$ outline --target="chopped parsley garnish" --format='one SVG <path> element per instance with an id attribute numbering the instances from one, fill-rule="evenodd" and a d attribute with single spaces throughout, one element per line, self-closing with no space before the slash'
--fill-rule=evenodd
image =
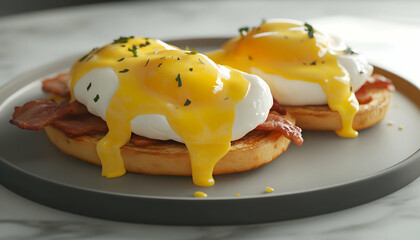
<path id="1" fill-rule="evenodd" d="M 119 73 L 125 73 L 129 71 L 129 69 L 126 69 L 119 71 Z"/>
<path id="2" fill-rule="evenodd" d="M 241 36 L 245 36 L 248 32 L 249 31 L 249 27 L 241 27 L 243 28 L 239 28 L 239 32 Z"/>
<path id="3" fill-rule="evenodd" d="M 304 24 L 305 28 L 305 31 L 307 31 L 309 38 L 313 38 L 314 36 L 314 30 L 312 26 L 310 24 L 306 23 Z"/>
<path id="4" fill-rule="evenodd" d="M 225 99 L 224 97 L 224 100 L 228 100 L 229 98 L 230 97 L 226 97 Z"/>
<path id="5" fill-rule="evenodd" d="M 90 53 L 94 52 L 95 54 L 101 51 L 102 49 L 99 49 L 98 47 L 93 48 Z M 97 50 L 96 52 L 95 50 Z M 94 52 L 95 51 L 95 52 Z"/>
<path id="6" fill-rule="evenodd" d="M 362 71 L 360 71 L 359 74 L 364 74 L 364 72 Z"/>
<path id="7" fill-rule="evenodd" d="M 91 89 L 92 84 L 91 81 L 87 87 L 87 91 L 89 91 L 90 87 Z"/>
<path id="8" fill-rule="evenodd" d="M 188 98 L 184 104 L 184 106 L 187 106 L 191 104 L 191 102 Z"/>
<path id="9" fill-rule="evenodd" d="M 316 61 L 314 61 L 309 64 L 311 65 L 316 65 Z"/>
<path id="10" fill-rule="evenodd" d="M 160 67 L 162 64 L 163 63 L 158 63 L 160 64 L 156 67 Z"/>
<path id="11" fill-rule="evenodd" d="M 253 60 L 252 56 L 249 55 L 248 58 L 251 62 Z"/>
<path id="12" fill-rule="evenodd" d="M 166 58 L 166 56 L 164 56 L 160 58 L 162 60 Z"/>
<path id="13" fill-rule="evenodd" d="M 205 64 L 199 57 L 199 61 L 203 64 L 205 65 Z"/>
<path id="14" fill-rule="evenodd" d="M 348 45 L 347 47 L 344 51 L 344 53 L 352 55 L 354 54 L 358 54 L 352 50 Z"/>
<path id="15" fill-rule="evenodd" d="M 133 57 L 137 57 L 137 48 L 139 48 L 135 45 L 133 45 L 131 50 L 129 47 L 128 50 L 129 51 L 133 53 Z"/>
<path id="16" fill-rule="evenodd" d="M 97 102 L 99 99 L 100 98 L 98 94 L 97 94 L 94 99 L 94 102 Z"/>
<path id="17" fill-rule="evenodd" d="M 127 45 L 124 44 L 122 45 L 121 46 L 121 47 L 125 47 Z"/>
<path id="18" fill-rule="evenodd" d="M 94 48 L 88 53 L 79 59 L 79 62 L 81 62 L 85 60 L 92 52 L 98 49 L 96 46 L 95 48 Z M 94 56 L 89 56 L 91 57 L 87 60 L 89 60 Z"/>
<path id="19" fill-rule="evenodd" d="M 187 55 L 193 55 L 197 54 L 197 52 L 195 48 L 194 47 L 193 51 L 191 51 L 187 52 L 189 51 L 185 52 Z"/>
<path id="20" fill-rule="evenodd" d="M 144 44 L 140 44 L 139 46 L 140 48 L 145 47 L 151 44 L 150 43 L 147 39 L 146 42 Z"/>
<path id="21" fill-rule="evenodd" d="M 120 38 L 114 40 L 113 43 L 113 44 L 120 43 L 127 43 L 129 39 L 134 38 L 134 36 L 126 37 L 121 36 Z"/>
<path id="22" fill-rule="evenodd" d="M 350 86 L 350 92 L 354 91 L 353 90 L 353 88 L 351 84 Z"/>
<path id="23" fill-rule="evenodd" d="M 179 73 L 176 78 L 176 80 L 178 83 L 178 87 L 181 87 L 182 85 L 182 83 L 181 78 Z"/>
<path id="24" fill-rule="evenodd" d="M 193 69 L 194 68 L 189 68 L 189 72 L 190 70 L 192 73 Z"/>
<path id="25" fill-rule="evenodd" d="M 180 60 L 179 56 L 177 59 L 178 60 Z"/>
<path id="26" fill-rule="evenodd" d="M 124 60 L 125 58 L 124 57 L 118 60 L 116 61 L 120 62 Z"/>
<path id="27" fill-rule="evenodd" d="M 147 66 L 150 60 L 151 59 L 148 59 L 145 65 L 145 68 Z"/>
<path id="28" fill-rule="evenodd" d="M 79 59 L 79 62 L 81 62 L 85 60 L 89 55 L 89 53 L 85 55 Z"/>

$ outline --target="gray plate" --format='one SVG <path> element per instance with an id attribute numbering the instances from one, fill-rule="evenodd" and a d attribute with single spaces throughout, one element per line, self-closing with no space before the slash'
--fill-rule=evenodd
<path id="1" fill-rule="evenodd" d="M 385 120 L 370 129 L 360 131 L 359 138 L 348 139 L 337 137 L 333 132 L 304 132 L 305 142 L 300 148 L 292 144 L 286 152 L 273 162 L 257 169 L 242 173 L 215 176 L 216 185 L 207 189 L 194 186 L 190 177 L 152 176 L 129 173 L 116 179 L 107 179 L 101 176 L 101 167 L 94 166 L 61 153 L 48 140 L 44 132 L 22 130 L 8 123 L 13 111 L 13 107 L 34 99 L 43 97 L 40 80 L 68 69 L 78 57 L 73 56 L 20 76 L 0 90 L 0 183 L 15 192 L 34 201 L 56 208 L 79 214 L 114 220 L 145 223 L 187 225 L 215 225 L 256 223 L 283 220 L 321 214 L 351 207 L 379 198 L 400 188 L 417 178 L 420 173 L 420 110 L 420 90 L 402 78 L 379 68 L 375 70 L 393 79 L 398 91 L 394 93 L 392 105 Z M 202 51 L 216 48 L 227 39 L 191 39 L 172 41 L 176 45 L 193 47 Z M 208 198 L 195 198 L 191 195 L 198 190 L 208 193 Z M 275 191 L 271 193 L 265 193 L 265 186 L 273 187 Z M 387 121 L 394 121 L 394 126 L 388 126 Z M 240 193 L 241 197 L 235 197 L 235 193 Z M 403 130 L 398 130 L 399 125 L 403 126 Z"/>

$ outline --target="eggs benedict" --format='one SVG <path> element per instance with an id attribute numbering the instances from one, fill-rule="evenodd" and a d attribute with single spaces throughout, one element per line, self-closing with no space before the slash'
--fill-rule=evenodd
<path id="1" fill-rule="evenodd" d="M 354 52 L 341 40 L 315 30 L 310 24 L 298 21 L 286 19 L 274 19 L 263 22 L 260 26 L 251 29 L 245 28 L 240 28 L 240 36 L 233 38 L 223 45 L 221 49 L 206 54 L 214 61 L 249 73 L 258 75 L 266 81 L 270 87 L 274 99 L 296 117 L 297 125 L 308 130 L 334 130 L 339 136 L 351 138 L 358 136 L 357 130 L 371 126 L 382 120 L 389 106 L 391 85 L 389 80 L 385 80 L 386 90 L 377 91 L 372 88 L 368 91 L 379 99 L 372 102 L 372 106 L 364 106 L 362 112 L 355 93 L 368 81 L 373 82 L 379 78 L 372 79 L 373 68 L 361 55 Z"/>
<path id="2" fill-rule="evenodd" d="M 184 159 L 179 165 L 185 166 L 182 170 L 171 172 L 176 175 L 192 175 L 194 184 L 201 186 L 210 186 L 214 184 L 213 174 L 217 163 L 231 151 L 236 152 L 219 172 L 224 173 L 251 169 L 274 159 L 286 150 L 291 138 L 298 144 L 302 144 L 301 131 L 290 122 L 294 119 L 288 114 L 270 114 L 273 101 L 268 85 L 259 77 L 217 64 L 204 55 L 193 51 L 185 51 L 158 40 L 140 37 L 123 37 L 100 48 L 96 48 L 80 58 L 72 67 L 68 76 L 60 76 L 56 79 L 44 81 L 44 90 L 55 93 L 64 91 L 53 91 L 54 87 L 48 88 L 49 83 L 68 82 L 70 102 L 37 100 L 16 108 L 12 123 L 26 129 L 40 129 L 45 128 L 51 141 L 64 152 L 90 162 L 102 164 L 102 176 L 113 178 L 125 174 L 127 167 L 134 172 L 141 172 L 145 169 L 151 169 L 145 173 L 158 174 L 172 174 L 168 171 L 159 171 L 159 163 L 173 161 L 168 166 L 177 169 L 177 160 Z M 47 119 L 35 128 L 27 116 L 35 112 L 44 114 L 52 109 L 54 120 Z M 247 156 L 240 156 L 239 152 L 258 152 L 256 162 L 243 168 L 239 167 L 241 163 L 235 156 L 240 160 Z M 89 135 L 89 130 L 78 133 L 79 129 L 70 127 L 78 124 L 87 125 L 96 130 Z M 73 118 L 73 114 L 86 116 L 81 123 Z M 256 128 L 281 131 L 274 131 L 252 132 Z M 144 159 L 138 159 L 146 156 L 150 159 L 144 167 Z M 71 117 L 59 122 L 66 113 Z M 171 140 L 184 144 L 180 146 L 166 140 Z M 149 146 L 138 150 L 139 145 Z M 184 165 L 187 158 L 190 165 Z M 34 110 L 34 106 L 42 110 Z"/>

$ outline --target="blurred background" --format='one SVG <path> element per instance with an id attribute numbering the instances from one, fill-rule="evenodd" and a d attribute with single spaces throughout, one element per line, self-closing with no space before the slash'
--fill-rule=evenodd
<path id="1" fill-rule="evenodd" d="M 89 5 L 97 3 L 116 2 L 163 2 L 176 2 L 169 0 L 127 0 L 123 1 L 117 0 L 34 0 L 0 0 L 0 17 L 10 15 L 33 11 L 46 10 L 50 9 L 81 5 Z M 312 3 L 310 4 L 316 3 L 320 4 L 322 8 L 328 8 L 329 5 L 339 3 L 337 2 L 347 3 L 351 2 L 353 6 L 347 9 L 345 8 L 341 9 L 340 12 L 350 11 L 355 13 L 360 12 L 362 13 L 366 11 L 366 3 L 369 7 L 373 3 L 377 8 L 378 12 L 379 12 L 386 8 L 384 15 L 389 14 L 388 9 L 388 4 L 395 4 L 393 11 L 399 12 L 399 11 L 404 10 L 407 17 L 416 16 L 418 8 L 410 8 L 410 3 L 419 2 L 419 0 L 405 0 L 401 1 L 391 0 L 346 0 L 272 0 L 271 2 L 276 2 L 301 3 L 305 6 L 305 2 Z M 209 1 L 203 0 L 192 0 L 188 1 L 181 1 L 181 4 L 187 4 L 184 2 L 195 2 L 200 1 L 204 3 Z M 223 0 L 211 0 L 211 2 L 233 2 L 235 1 Z M 236 1 L 239 2 L 253 2 L 250 0 Z M 315 13 L 318 9 L 312 9 Z M 378 13 L 372 12 L 375 16 Z"/>
<path id="2" fill-rule="evenodd" d="M 268 18 L 292 18 L 310 22 L 320 30 L 344 38 L 356 51 L 365 53 L 368 59 L 377 65 L 393 70 L 410 78 L 417 79 L 419 75 L 417 71 L 418 56 L 420 52 L 420 16 L 418 12 L 420 8 L 420 0 L 236 0 L 127 0 L 123 1 L 109 0 L 0 0 L 0 83 L 19 74 L 72 54 L 86 50 L 91 46 L 101 46 L 117 36 L 131 35 L 146 36 L 167 40 L 188 38 L 229 37 L 235 35 L 240 27 L 253 26 Z"/>
<path id="3" fill-rule="evenodd" d="M 116 0 L 35 0 L 37 1 L 31 0 L 0 0 L 1 5 L 0 10 L 0 16 L 22 13 L 32 11 L 41 10 L 45 10 L 54 8 L 71 6 L 78 5 L 83 5 L 104 2 L 111 2 Z"/>

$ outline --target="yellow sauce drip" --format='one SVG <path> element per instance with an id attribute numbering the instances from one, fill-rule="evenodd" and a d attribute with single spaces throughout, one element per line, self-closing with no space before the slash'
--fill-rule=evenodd
<path id="1" fill-rule="evenodd" d="M 143 38 L 130 38 L 127 42 L 110 44 L 91 52 L 75 63 L 71 70 L 71 80 L 70 87 L 72 91 L 78 80 L 93 69 L 112 67 L 119 80 L 119 88 L 115 93 L 110 102 L 106 112 L 106 121 L 110 131 L 97 143 L 97 152 L 102 164 L 102 175 L 110 178 L 123 175 L 126 171 L 119 148 L 129 141 L 131 134 L 130 121 L 137 116 L 143 114 L 161 114 L 165 116 L 171 127 L 184 141 L 190 153 L 193 179 L 194 183 L 199 186 L 210 186 L 214 184 L 214 180 L 212 176 L 214 165 L 229 151 L 235 112 L 234 106 L 245 97 L 249 87 L 249 83 L 238 71 L 231 69 L 222 69 L 204 55 L 177 49 L 158 40 Z M 133 53 L 133 45 L 138 47 Z"/>
<path id="2" fill-rule="evenodd" d="M 272 187 L 268 187 L 268 185 L 265 189 L 266 192 L 269 193 L 274 192 L 274 189 Z"/>
<path id="3" fill-rule="evenodd" d="M 334 51 L 329 46 L 329 38 L 321 33 L 314 31 L 311 38 L 308 29 L 303 23 L 286 20 L 277 20 L 264 23 L 258 27 L 251 30 L 245 35 L 234 38 L 227 42 L 221 50 L 215 51 L 207 54 L 211 59 L 220 64 L 227 65 L 245 72 L 252 72 L 251 68 L 257 68 L 267 73 L 276 74 L 281 76 L 286 79 L 295 80 L 300 80 L 315 83 L 320 85 L 326 95 L 329 108 L 339 113 L 342 121 L 342 129 L 335 131 L 339 136 L 346 137 L 355 137 L 359 134 L 352 127 L 353 118 L 358 110 L 359 106 L 357 99 L 351 89 L 350 82 L 343 80 L 349 76 L 338 63 L 338 54 L 342 54 L 342 51 Z"/>
<path id="4" fill-rule="evenodd" d="M 207 194 L 203 192 L 199 191 L 197 191 L 194 193 L 194 197 L 207 197 Z"/>

